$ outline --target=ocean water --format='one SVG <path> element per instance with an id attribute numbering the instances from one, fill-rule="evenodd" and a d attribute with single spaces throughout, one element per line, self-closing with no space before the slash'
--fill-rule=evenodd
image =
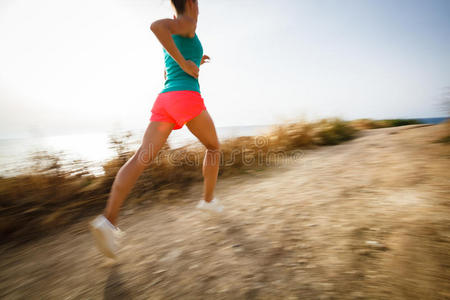
<path id="1" fill-rule="evenodd" d="M 13 176 L 22 173 L 33 165 L 32 156 L 43 151 L 56 155 L 60 158 L 62 165 L 69 166 L 75 160 L 80 160 L 82 165 L 87 166 L 89 171 L 100 176 L 103 172 L 101 165 L 109 159 L 115 156 L 115 151 L 111 148 L 110 137 L 110 133 L 106 132 L 94 132 L 92 133 L 74 134 L 26 138 L 18 138 L 0 139 L 0 176 Z M 254 126 L 239 126 L 217 127 L 217 133 L 220 140 L 232 137 L 250 135 L 254 136 L 260 134 L 269 129 L 272 125 L 256 125 Z M 182 129 L 173 131 L 169 137 L 168 143 L 171 148 L 176 148 L 188 144 L 198 142 L 195 136 L 184 126 Z M 131 131 L 132 135 L 129 140 L 129 149 L 134 150 L 138 148 L 144 133 L 145 127 L 141 130 L 137 130 Z"/>
<path id="2" fill-rule="evenodd" d="M 439 117 L 437 118 L 420 118 L 416 119 L 425 124 L 438 124 L 448 119 L 447 117 Z"/>

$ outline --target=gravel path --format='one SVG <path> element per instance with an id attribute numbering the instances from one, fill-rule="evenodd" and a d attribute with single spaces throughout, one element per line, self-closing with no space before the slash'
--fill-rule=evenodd
<path id="1" fill-rule="evenodd" d="M 450 145 L 433 142 L 446 133 L 443 125 L 430 126 L 410 126 L 363 131 L 359 138 L 345 144 L 305 151 L 301 158 L 279 167 L 272 167 L 264 171 L 219 180 L 217 194 L 225 207 L 225 213 L 216 216 L 194 210 L 201 193 L 201 185 L 191 186 L 182 198 L 158 203 L 149 202 L 133 210 L 123 211 L 119 226 L 126 232 L 117 261 L 107 260 L 94 248 L 87 226 L 88 218 L 62 232 L 19 247 L 0 245 L 0 299 L 287 299 L 450 299 L 450 162 Z"/>

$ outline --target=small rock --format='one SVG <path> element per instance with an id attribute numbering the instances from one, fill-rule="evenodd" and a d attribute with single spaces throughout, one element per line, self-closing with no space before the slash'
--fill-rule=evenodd
<path id="1" fill-rule="evenodd" d="M 376 241 L 366 241 L 365 243 L 368 245 L 376 245 L 379 243 Z"/>
<path id="2" fill-rule="evenodd" d="M 168 254 L 161 259 L 159 260 L 162 262 L 166 261 L 171 262 L 175 260 L 177 258 L 182 254 L 182 251 L 178 249 L 177 249 L 170 251 Z"/>
<path id="3" fill-rule="evenodd" d="M 383 244 L 380 243 L 376 241 L 366 241 L 365 244 L 375 249 L 384 251 L 388 250 L 388 247 Z"/>
<path id="4" fill-rule="evenodd" d="M 162 278 L 159 278 L 155 280 L 149 285 L 152 286 L 153 286 L 157 284 L 162 281 Z"/>

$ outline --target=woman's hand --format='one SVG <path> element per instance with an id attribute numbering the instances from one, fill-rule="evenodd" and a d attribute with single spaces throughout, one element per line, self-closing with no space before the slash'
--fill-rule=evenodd
<path id="1" fill-rule="evenodd" d="M 199 69 L 197 65 L 192 61 L 190 60 L 186 60 L 185 62 L 181 67 L 185 72 L 195 78 L 198 78 L 199 74 Z"/>
<path id="2" fill-rule="evenodd" d="M 206 55 L 202 55 L 204 56 L 202 57 L 200 65 L 202 65 L 204 63 L 209 63 L 210 61 L 210 57 Z"/>

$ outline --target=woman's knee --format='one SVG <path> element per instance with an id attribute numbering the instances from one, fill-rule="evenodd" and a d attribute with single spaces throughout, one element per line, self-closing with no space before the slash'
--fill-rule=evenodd
<path id="1" fill-rule="evenodd" d="M 207 151 L 220 151 L 220 145 L 219 141 L 214 141 L 216 142 L 206 144 L 205 146 Z"/>
<path id="2" fill-rule="evenodd" d="M 215 143 L 217 144 L 208 145 L 206 148 L 205 154 L 205 161 L 207 165 L 211 164 L 213 165 L 217 165 L 215 164 L 219 163 L 221 155 L 220 147 L 219 143 Z"/>

